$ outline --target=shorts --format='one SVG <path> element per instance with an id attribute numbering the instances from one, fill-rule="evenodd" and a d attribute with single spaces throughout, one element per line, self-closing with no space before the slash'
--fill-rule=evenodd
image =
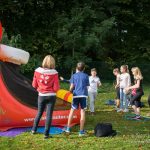
<path id="1" fill-rule="evenodd" d="M 141 107 L 141 101 L 142 93 L 138 93 L 135 95 L 131 95 L 130 105 L 131 103 L 131 105 L 135 105 L 137 107 Z"/>
<path id="2" fill-rule="evenodd" d="M 80 104 L 81 109 L 85 109 L 87 107 L 86 103 L 86 99 L 88 98 L 84 97 L 80 97 L 78 98 L 73 98 L 72 107 L 72 109 L 78 109 L 79 107 Z"/>

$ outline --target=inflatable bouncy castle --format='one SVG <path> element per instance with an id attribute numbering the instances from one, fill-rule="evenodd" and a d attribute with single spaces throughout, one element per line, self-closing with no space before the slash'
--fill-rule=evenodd
<path id="1" fill-rule="evenodd" d="M 21 74 L 20 73 L 20 65 L 22 64 L 26 64 L 28 61 L 29 57 L 29 53 L 20 49 L 15 48 L 1 44 L 0 45 L 0 131 L 4 131 L 7 130 L 11 128 L 20 127 L 29 127 L 33 125 L 34 118 L 37 112 L 37 98 L 38 94 L 36 90 L 32 87 L 31 82 L 30 80 Z M 69 109 L 71 108 L 72 94 L 68 91 L 61 89 L 57 92 L 57 98 L 54 113 L 53 111 L 52 125 L 59 126 L 65 126 L 67 122 L 69 113 Z M 77 110 L 74 114 L 72 125 L 79 124 L 80 116 L 79 110 Z M 39 125 L 39 126 L 43 126 L 45 122 L 46 117 L 44 113 Z M 2 34 L 2 29 L 0 29 L 0 34 Z M 3 35 L 0 35 L 0 40 L 2 36 Z"/>

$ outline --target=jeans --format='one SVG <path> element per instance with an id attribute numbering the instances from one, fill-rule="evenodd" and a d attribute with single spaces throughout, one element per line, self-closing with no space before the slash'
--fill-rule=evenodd
<path id="1" fill-rule="evenodd" d="M 88 92 L 89 97 L 90 101 L 90 112 L 95 112 L 95 101 L 97 94 L 96 92 Z"/>
<path id="2" fill-rule="evenodd" d="M 46 116 L 45 129 L 44 134 L 48 136 L 49 134 L 49 132 L 52 120 L 52 115 L 54 108 L 54 107 L 56 100 L 56 96 L 38 96 L 38 112 L 35 118 L 33 126 L 32 131 L 35 131 L 36 133 L 38 125 L 43 113 L 46 107 Z"/>
<path id="3" fill-rule="evenodd" d="M 121 88 L 120 89 L 120 109 L 128 109 L 128 104 L 127 95 L 122 91 L 125 89 Z"/>

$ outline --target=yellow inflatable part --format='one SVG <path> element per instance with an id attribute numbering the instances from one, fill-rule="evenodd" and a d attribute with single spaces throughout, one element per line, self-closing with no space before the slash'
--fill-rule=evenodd
<path id="1" fill-rule="evenodd" d="M 61 89 L 57 92 L 56 96 L 59 98 L 71 103 L 72 101 L 72 97 L 73 97 L 72 93 L 66 90 L 62 89 Z"/>

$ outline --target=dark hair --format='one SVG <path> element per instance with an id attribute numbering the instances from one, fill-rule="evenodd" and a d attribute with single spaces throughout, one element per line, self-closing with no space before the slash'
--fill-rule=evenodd
<path id="1" fill-rule="evenodd" d="M 85 69 L 85 65 L 84 62 L 78 62 L 77 64 L 77 68 L 79 71 L 83 71 Z"/>
<path id="2" fill-rule="evenodd" d="M 116 68 L 112 70 L 114 71 L 112 72 L 118 72 L 119 74 L 119 70 L 120 69 Z"/>

